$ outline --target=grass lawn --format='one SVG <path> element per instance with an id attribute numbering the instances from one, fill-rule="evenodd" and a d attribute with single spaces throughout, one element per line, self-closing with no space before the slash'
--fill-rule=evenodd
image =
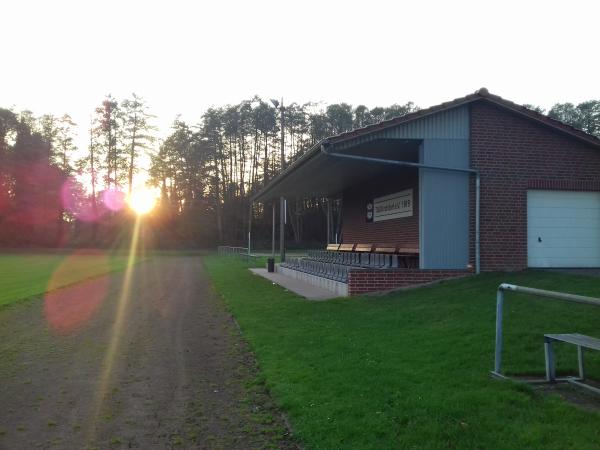
<path id="1" fill-rule="evenodd" d="M 7 305 L 20 300 L 40 295 L 48 291 L 69 285 L 85 279 L 95 277 L 102 274 L 123 269 L 127 264 L 127 255 L 121 254 L 112 255 L 101 251 L 74 251 L 70 253 L 43 253 L 39 254 L 31 253 L 0 254 L 0 307 Z"/>
<path id="2" fill-rule="evenodd" d="M 323 302 L 308 302 L 248 272 L 248 265 L 236 259 L 213 256 L 204 260 L 217 290 L 224 298 L 256 355 L 268 388 L 288 415 L 297 436 L 308 449 L 388 449 L 392 448 L 463 449 L 600 449 L 600 414 L 574 406 L 553 394 L 545 394 L 524 385 L 492 379 L 488 373 L 493 365 L 495 307 L 495 292 L 500 281 L 600 297 L 600 279 L 542 272 L 510 274 L 487 274 L 474 278 L 450 281 L 434 286 L 381 296 L 347 298 Z M 578 332 L 600 337 L 600 308 L 509 294 L 505 304 L 505 370 L 510 373 L 544 374 L 543 332 Z M 557 345 L 558 371 L 576 371 L 575 347 Z M 600 379 L 600 355 L 591 353 L 586 356 L 589 376 Z"/>

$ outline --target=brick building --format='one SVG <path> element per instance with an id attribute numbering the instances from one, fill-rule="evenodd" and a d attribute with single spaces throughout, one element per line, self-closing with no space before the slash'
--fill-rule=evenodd
<path id="1" fill-rule="evenodd" d="M 530 267 L 600 267 L 600 139 L 480 89 L 473 94 L 398 118 L 328 138 L 313 148 L 265 187 L 253 200 L 264 201 L 282 196 L 288 198 L 317 196 L 342 202 L 341 226 L 336 237 L 332 226 L 328 226 L 329 242 L 337 239 L 344 243 L 365 243 L 418 249 L 418 267 L 372 268 L 348 268 L 342 281 L 348 294 L 391 289 L 479 271 L 520 270 Z"/>

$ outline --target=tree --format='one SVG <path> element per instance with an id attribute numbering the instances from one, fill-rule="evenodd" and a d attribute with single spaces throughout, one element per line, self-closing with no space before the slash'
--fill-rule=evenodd
<path id="1" fill-rule="evenodd" d="M 199 126 L 201 139 L 203 139 L 206 144 L 208 158 L 207 162 L 206 173 L 209 180 L 209 197 L 212 201 L 214 207 L 216 219 L 217 234 L 219 242 L 223 242 L 222 197 L 223 190 L 222 186 L 225 160 L 224 159 L 222 132 L 223 125 L 221 111 L 210 107 L 202 117 L 202 122 Z"/>
<path id="2" fill-rule="evenodd" d="M 10 167 L 10 152 L 16 136 L 18 128 L 18 119 L 15 113 L 7 109 L 0 108 L 0 217 L 4 216 L 9 207 L 10 200 L 12 193 L 13 185 Z"/>
<path id="3" fill-rule="evenodd" d="M 580 117 L 581 129 L 600 138 L 600 100 L 591 100 L 580 103 L 577 107 L 578 111 L 579 109 Z"/>
<path id="4" fill-rule="evenodd" d="M 348 104 L 343 103 L 330 105 L 326 109 L 326 114 L 329 126 L 329 133 L 333 135 L 345 132 L 351 130 L 353 125 L 353 118 L 352 107 Z"/>
<path id="5" fill-rule="evenodd" d="M 114 190 L 118 190 L 120 184 L 124 179 L 123 168 L 126 167 L 126 159 L 120 146 L 121 140 L 121 112 L 117 101 L 109 94 L 102 103 L 96 110 L 95 128 L 94 132 L 98 137 L 98 146 L 102 148 L 105 159 L 105 167 L 106 172 L 104 178 L 106 187 L 110 188 L 112 183 Z M 96 150 L 96 154 L 100 153 Z"/>
<path id="6" fill-rule="evenodd" d="M 51 143 L 47 141 L 41 133 L 30 130 L 30 119 L 19 120 L 14 144 L 11 150 L 11 176 L 13 185 L 12 194 L 12 212 L 10 212 L 10 221 L 17 227 L 14 239 L 20 239 L 22 243 L 32 243 L 47 245 L 56 242 L 52 236 L 60 237 L 63 219 L 62 214 L 61 189 L 66 178 L 57 167 L 51 164 Z"/>
<path id="7" fill-rule="evenodd" d="M 563 122 L 571 125 L 577 128 L 581 128 L 581 121 L 580 112 L 574 104 L 570 103 L 558 103 L 553 106 L 548 112 L 548 116 L 554 119 L 559 120 Z"/>
<path id="8" fill-rule="evenodd" d="M 522 105 L 526 108 L 531 110 L 540 114 L 545 114 L 545 110 L 541 107 L 536 105 L 528 104 L 527 104 Z"/>
<path id="9" fill-rule="evenodd" d="M 372 116 L 368 108 L 364 105 L 359 105 L 354 109 L 354 113 L 353 128 L 355 129 L 364 127 L 372 123 Z"/>
<path id="10" fill-rule="evenodd" d="M 128 191 L 131 195 L 133 183 L 133 177 L 137 170 L 136 164 L 141 150 L 148 150 L 155 139 L 151 133 L 157 129 L 150 124 L 149 120 L 154 117 L 148 113 L 148 108 L 144 100 L 133 92 L 131 99 L 125 99 L 121 104 L 123 127 L 123 137 L 128 149 L 128 160 L 127 165 L 128 177 Z"/>
<path id="11" fill-rule="evenodd" d="M 384 120 L 388 120 L 393 118 L 400 117 L 417 111 L 420 109 L 412 102 L 407 102 L 405 105 L 394 104 L 384 109 Z"/>
<path id="12" fill-rule="evenodd" d="M 590 100 L 576 105 L 569 103 L 558 103 L 553 106 L 548 113 L 548 116 L 561 121 L 586 132 L 600 137 L 600 100 Z"/>
<path id="13" fill-rule="evenodd" d="M 311 145 L 315 145 L 318 142 L 327 137 L 331 134 L 329 130 L 329 121 L 327 116 L 322 112 L 318 112 L 309 115 L 309 127 L 310 139 Z"/>
<path id="14" fill-rule="evenodd" d="M 66 174 L 70 174 L 73 169 L 71 165 L 71 155 L 77 151 L 77 148 L 74 142 L 76 122 L 74 122 L 69 114 L 65 114 L 57 120 L 56 127 L 56 132 L 53 143 L 53 163 L 58 167 Z"/>

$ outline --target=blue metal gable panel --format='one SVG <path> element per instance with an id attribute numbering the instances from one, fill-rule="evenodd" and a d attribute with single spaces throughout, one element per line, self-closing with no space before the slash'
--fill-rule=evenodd
<path id="1" fill-rule="evenodd" d="M 469 258 L 469 174 L 426 169 L 420 169 L 420 267 L 426 269 L 463 269 L 467 267 Z M 424 139 L 420 149 L 420 159 L 422 163 L 436 166 L 462 168 L 469 168 L 469 139 Z"/>
<path id="2" fill-rule="evenodd" d="M 380 139 L 388 139 L 392 138 L 401 139 L 469 139 L 469 111 L 467 105 L 461 107 L 455 108 L 390 128 L 335 144 L 336 150 L 341 150 L 368 142 Z"/>
<path id="3" fill-rule="evenodd" d="M 469 174 L 426 169 L 420 169 L 419 184 L 420 220 L 420 267 L 426 269 L 462 269 L 467 268 L 469 257 Z M 334 144 L 338 151 L 381 139 L 422 139 L 420 150 L 420 163 L 444 167 L 469 168 L 469 148 L 470 122 L 469 107 L 464 105 L 459 107 L 433 114 L 426 117 Z"/>

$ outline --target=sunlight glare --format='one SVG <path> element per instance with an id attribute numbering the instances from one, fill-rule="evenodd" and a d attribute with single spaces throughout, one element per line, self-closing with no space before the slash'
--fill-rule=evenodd
<path id="1" fill-rule="evenodd" d="M 153 209 L 156 203 L 156 197 L 155 193 L 151 190 L 147 189 L 138 189 L 140 190 L 133 191 L 131 195 L 129 196 L 127 201 L 130 207 L 136 214 L 141 215 L 147 214 L 149 212 Z"/>
<path id="2" fill-rule="evenodd" d="M 113 367 L 119 351 L 122 337 L 129 313 L 130 301 L 132 297 L 132 283 L 133 273 L 137 256 L 141 219 L 138 215 L 135 221 L 129 251 L 127 264 L 123 278 L 123 282 L 117 304 L 117 308 L 111 334 L 110 342 L 103 359 L 103 369 L 98 382 L 98 388 L 95 399 L 95 409 L 94 420 L 91 424 L 97 423 L 100 416 L 112 377 Z M 94 426 L 90 426 L 88 432 L 88 440 L 92 440 L 96 429 Z"/>

